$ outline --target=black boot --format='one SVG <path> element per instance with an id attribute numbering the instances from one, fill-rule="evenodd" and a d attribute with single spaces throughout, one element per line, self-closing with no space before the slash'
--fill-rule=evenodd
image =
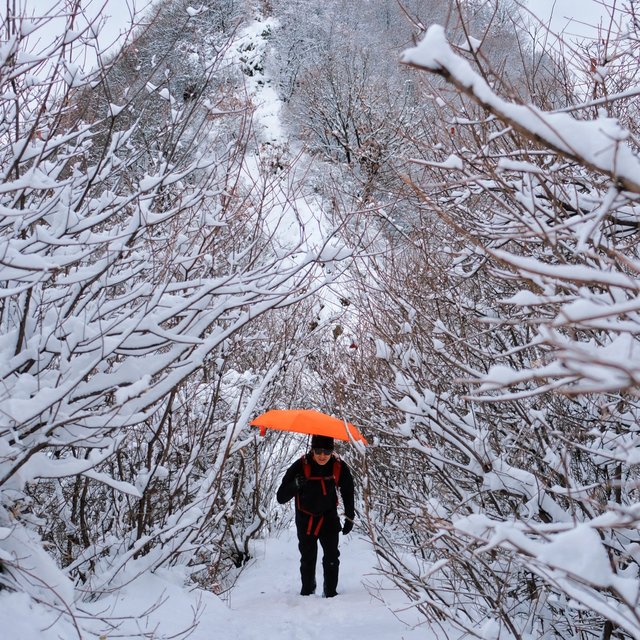
<path id="1" fill-rule="evenodd" d="M 339 562 L 337 561 L 329 562 L 323 561 L 324 580 L 323 591 L 323 597 L 329 598 L 337 596 L 337 586 L 338 580 Z"/>
<path id="2" fill-rule="evenodd" d="M 314 584 L 311 586 L 307 586 L 303 585 L 301 589 L 300 594 L 302 596 L 308 596 L 314 594 L 316 589 L 316 585 Z"/>

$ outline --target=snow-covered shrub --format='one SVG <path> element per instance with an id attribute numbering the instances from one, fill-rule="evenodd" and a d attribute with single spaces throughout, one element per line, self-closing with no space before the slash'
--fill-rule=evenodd
<path id="1" fill-rule="evenodd" d="M 635 92 L 638 47 L 637 24 L 632 13 L 617 15 L 619 30 L 586 49 L 579 71 L 566 71 L 565 79 L 588 70 L 570 86 L 558 86 L 549 105 L 514 99 L 520 92 L 503 89 L 480 50 L 451 46 L 440 27 L 431 27 L 416 48 L 406 51 L 404 62 L 444 79 L 434 83 L 431 98 L 439 110 L 440 136 L 430 140 L 418 162 L 425 175 L 412 181 L 423 203 L 421 218 L 429 234 L 412 233 L 402 252 L 374 263 L 363 286 L 372 297 L 381 292 L 370 329 L 386 372 L 378 387 L 396 423 L 379 430 L 383 451 L 372 453 L 370 524 L 383 566 L 431 621 L 448 617 L 473 636 L 497 638 L 635 638 L 640 634 L 637 606 L 640 589 L 637 543 L 638 511 L 638 317 L 637 199 L 640 193 Z M 384 458 L 385 470 L 377 472 L 376 457 Z"/>
<path id="2" fill-rule="evenodd" d="M 295 342 L 273 348 L 273 336 L 263 332 L 262 315 L 303 300 L 325 282 L 313 276 L 320 257 L 295 245 L 280 246 L 264 228 L 270 211 L 263 191 L 240 179 L 249 130 L 246 111 L 217 109 L 214 87 L 225 49 L 203 43 L 197 63 L 180 67 L 198 75 L 198 88 L 186 101 L 174 73 L 175 52 L 206 25 L 197 12 L 172 5 L 185 29 L 165 41 L 152 37 L 155 23 L 128 43 L 123 56 L 97 62 L 94 72 L 70 62 L 93 42 L 93 28 L 73 29 L 83 21 L 79 8 L 60 1 L 46 18 L 7 15 L 0 52 L 0 282 L 0 377 L 0 586 L 26 592 L 72 615 L 73 599 L 94 599 L 132 579 L 133 575 L 173 563 L 186 566 L 184 573 L 208 571 L 216 581 L 246 556 L 248 540 L 264 525 L 269 493 L 259 491 L 262 467 L 253 448 L 254 435 L 240 437 L 243 428 L 276 384 L 295 350 Z M 39 38 L 53 15 L 58 34 L 53 41 Z M 156 53 L 135 51 L 152 40 Z M 144 65 L 129 64 L 134 53 Z M 283 331 L 286 316 L 273 332 Z M 83 590 L 73 594 L 74 580 Z"/>

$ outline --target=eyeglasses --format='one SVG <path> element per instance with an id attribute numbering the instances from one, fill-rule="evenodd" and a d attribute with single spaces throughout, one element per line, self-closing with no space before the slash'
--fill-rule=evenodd
<path id="1" fill-rule="evenodd" d="M 329 455 L 333 454 L 331 449 L 319 448 L 313 448 L 313 453 L 317 455 Z"/>

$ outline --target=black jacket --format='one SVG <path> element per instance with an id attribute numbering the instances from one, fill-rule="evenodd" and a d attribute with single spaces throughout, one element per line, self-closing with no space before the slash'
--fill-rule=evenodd
<path id="1" fill-rule="evenodd" d="M 279 503 L 284 504 L 296 496 L 296 510 L 302 510 L 307 513 L 318 514 L 337 513 L 337 495 L 333 473 L 335 457 L 331 456 L 326 465 L 320 465 L 315 462 L 312 454 L 308 453 L 304 456 L 310 465 L 310 478 L 299 492 L 295 480 L 296 476 L 304 476 L 304 469 L 303 458 L 299 459 L 290 466 L 284 476 L 276 496 Z M 352 474 L 347 464 L 342 459 L 340 463 L 339 488 L 346 518 L 354 519 L 354 487 Z M 321 480 L 312 479 L 316 477 L 324 477 L 324 492 Z"/>

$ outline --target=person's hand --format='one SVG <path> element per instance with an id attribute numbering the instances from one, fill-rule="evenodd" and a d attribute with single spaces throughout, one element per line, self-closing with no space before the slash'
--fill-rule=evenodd
<path id="1" fill-rule="evenodd" d="M 307 482 L 307 478 L 302 474 L 300 474 L 296 476 L 294 481 L 296 486 L 296 489 L 299 490 L 303 488 Z"/>
<path id="2" fill-rule="evenodd" d="M 346 517 L 343 525 L 342 530 L 343 535 L 347 535 L 348 534 L 352 531 L 353 527 L 353 520 L 347 518 Z"/>

